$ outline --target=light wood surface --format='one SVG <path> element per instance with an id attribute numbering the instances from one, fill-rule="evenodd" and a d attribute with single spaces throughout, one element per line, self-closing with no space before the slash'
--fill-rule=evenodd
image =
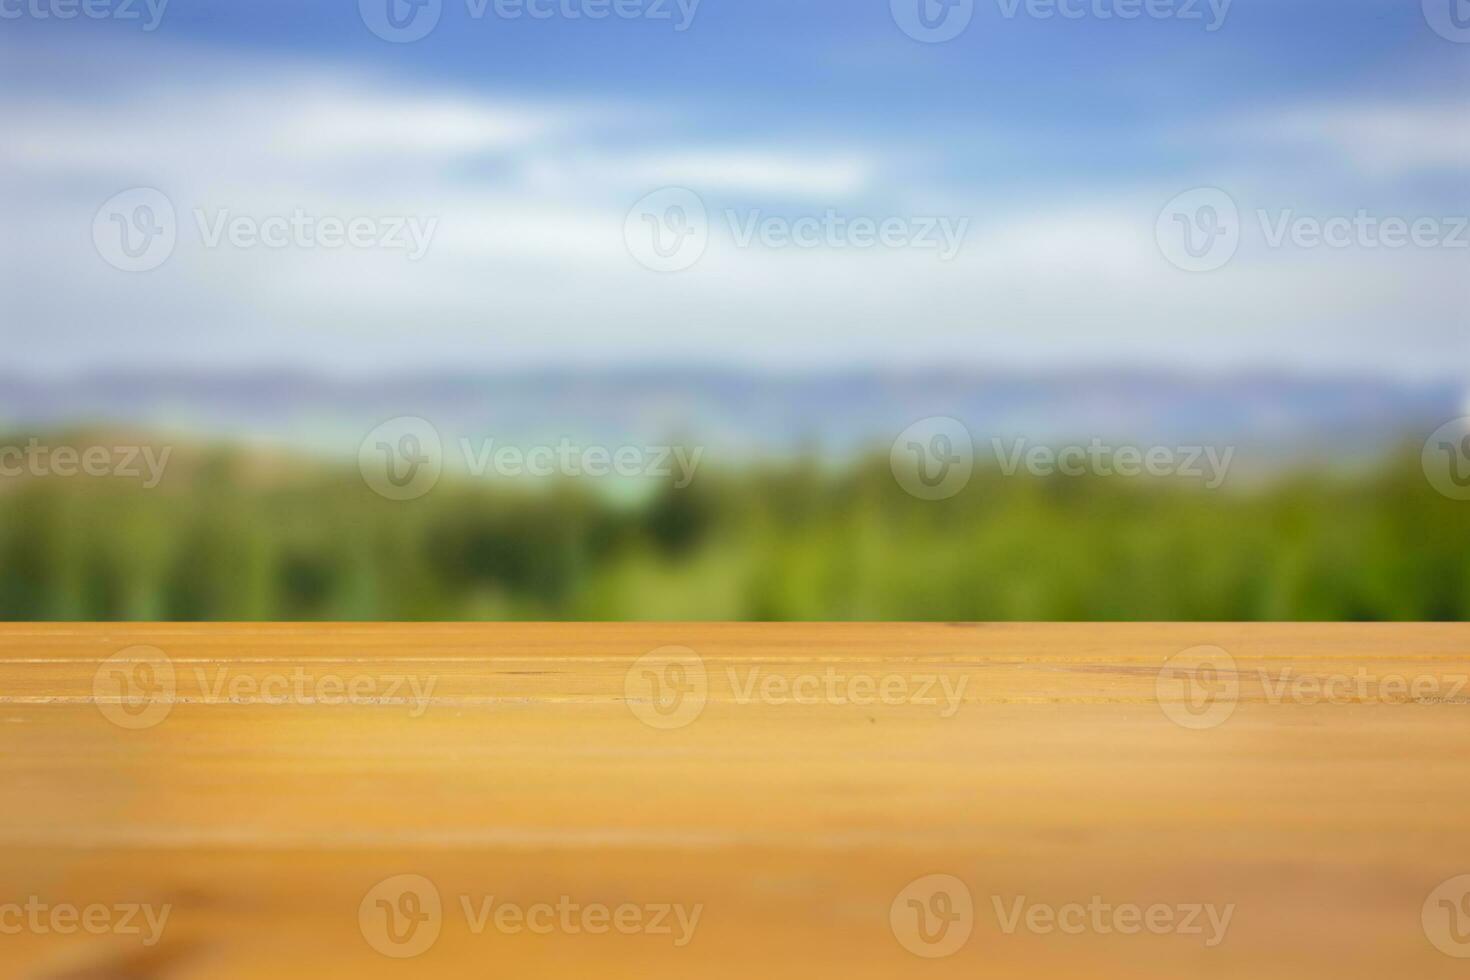
<path id="1" fill-rule="evenodd" d="M 29 978 L 608 977 L 1446 978 L 1470 976 L 1469 907 L 1470 783 L 1470 628 L 1458 625 L 223 625 L 0 625 L 0 976 Z M 148 934 L 12 927 L 25 906 L 56 908 L 168 909 L 157 943 Z M 601 908 L 628 927 L 594 934 Z M 516 928 L 518 909 L 549 929 Z M 1130 926 L 1153 907 L 1157 928 Z M 1046 930 L 1048 909 L 1069 926 Z"/>

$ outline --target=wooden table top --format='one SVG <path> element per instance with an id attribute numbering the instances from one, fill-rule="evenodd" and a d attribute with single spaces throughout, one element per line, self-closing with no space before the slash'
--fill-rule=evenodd
<path id="1" fill-rule="evenodd" d="M 460 977 L 1069 977 L 1432 978 L 1470 976 L 1470 630 L 1464 625 L 753 625 L 61 625 L 0 625 L 0 975 L 31 978 Z"/>

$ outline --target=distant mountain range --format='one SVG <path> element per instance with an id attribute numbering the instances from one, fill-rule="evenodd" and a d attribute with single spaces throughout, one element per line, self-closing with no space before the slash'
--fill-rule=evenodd
<path id="1" fill-rule="evenodd" d="M 1261 457 L 1360 458 L 1422 434 L 1467 410 L 1465 388 L 1443 383 L 1418 385 L 1365 378 L 1307 378 L 1259 373 L 1212 377 L 1124 371 L 1033 374 L 943 370 L 787 375 L 663 369 L 419 375 L 346 380 L 286 371 L 256 371 L 224 374 L 101 373 L 58 380 L 0 376 L 0 424 L 13 432 L 101 424 L 154 429 L 210 439 L 257 441 L 325 454 L 355 454 L 364 436 L 382 421 L 399 416 L 425 417 L 447 438 L 534 446 L 568 438 L 583 444 L 624 445 L 681 439 L 736 458 L 810 452 L 837 458 L 888 444 L 913 421 L 947 415 L 964 421 L 979 444 L 1022 438 L 1038 444 L 1095 438 L 1137 445 L 1232 444 Z"/>

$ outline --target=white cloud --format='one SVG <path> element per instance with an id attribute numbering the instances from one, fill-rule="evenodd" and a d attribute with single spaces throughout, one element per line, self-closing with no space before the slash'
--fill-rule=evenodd
<path id="1" fill-rule="evenodd" d="M 589 100 L 538 101 L 397 85 L 370 75 L 232 62 L 201 80 L 197 68 L 118 87 L 106 96 L 0 92 L 0 160 L 11 172 L 0 184 L 0 204 L 25 254 L 0 270 L 0 288 L 13 308 L 0 322 L 14 365 L 267 361 L 365 369 L 542 362 L 568 357 L 605 363 L 674 358 L 783 366 L 1002 359 L 1056 365 L 1089 361 L 1221 367 L 1243 364 L 1423 371 L 1464 355 L 1463 253 L 1265 253 L 1247 244 L 1231 267 L 1195 277 L 1167 265 L 1152 240 L 1158 208 L 1182 188 L 1139 168 L 1126 191 L 1060 178 L 1048 202 L 1008 199 L 1004 188 L 976 185 L 960 194 L 904 177 L 879 153 L 861 147 L 701 140 L 656 111 L 609 113 Z M 966 246 L 952 263 L 928 251 L 736 248 L 719 215 L 725 201 L 755 196 L 785 211 L 842 207 L 866 217 L 912 214 L 901 202 L 924 193 L 925 212 L 972 219 Z M 437 233 L 423 261 L 378 252 L 206 249 L 194 228 L 193 208 L 242 214 L 415 215 L 438 219 Z M 1276 141 L 1306 131 L 1374 166 L 1399 170 L 1468 160 L 1464 129 L 1446 134 L 1447 109 L 1383 116 L 1347 107 L 1280 114 L 1266 130 Z M 706 257 L 687 272 L 661 276 L 637 266 L 621 239 L 626 208 L 665 183 L 705 193 L 717 226 Z M 121 273 L 101 262 L 89 239 L 93 213 L 112 192 L 147 181 L 166 189 L 180 213 L 180 243 L 165 266 L 140 276 Z"/>
<path id="2" fill-rule="evenodd" d="M 1463 170 L 1470 167 L 1470 101 L 1438 103 L 1346 103 L 1297 107 L 1252 117 L 1228 127 L 1234 138 L 1302 148 L 1345 159 L 1366 175 L 1394 177 L 1439 170 Z"/>
<path id="3" fill-rule="evenodd" d="M 222 84 L 191 84 L 185 89 L 140 91 L 120 100 L 94 104 L 0 97 L 0 124 L 9 136 L 0 147 L 0 159 L 37 177 L 69 173 L 125 179 L 140 173 L 199 184 L 204 179 L 253 180 L 267 186 L 281 179 L 331 179 L 331 168 L 403 158 L 418 164 L 439 164 L 462 155 L 519 150 L 569 128 L 577 119 L 576 109 L 468 98 L 442 93 L 407 94 L 345 79 L 275 79 L 265 84 L 235 80 Z"/>
<path id="4" fill-rule="evenodd" d="M 857 155 L 803 155 L 770 151 L 766 152 L 674 150 L 653 154 L 645 154 L 632 160 L 630 171 L 652 185 L 682 184 L 714 191 L 727 190 L 815 196 L 831 195 L 849 196 L 869 187 L 876 168 L 874 162 Z"/>

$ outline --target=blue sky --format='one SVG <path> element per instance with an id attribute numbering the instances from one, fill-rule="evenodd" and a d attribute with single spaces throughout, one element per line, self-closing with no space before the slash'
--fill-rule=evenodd
<path id="1" fill-rule="evenodd" d="M 1202 371 L 1252 367 L 1464 376 L 1470 364 L 1470 248 L 1270 247 L 1264 232 L 1282 216 L 1434 219 L 1446 235 L 1470 205 L 1470 46 L 1436 34 L 1426 10 L 1441 0 L 1234 0 L 1213 32 L 1210 4 L 1199 0 L 1201 20 L 1100 18 L 1121 0 L 1087 0 L 1078 19 L 1005 16 L 1003 0 L 976 0 L 972 23 L 950 42 L 923 44 L 901 31 L 888 0 L 701 0 L 686 31 L 665 20 L 471 17 L 465 0 L 444 0 L 439 25 L 420 41 L 390 44 L 370 32 L 356 2 L 171 0 L 153 32 L 128 21 L 37 18 L 52 0 L 5 0 L 0 28 L 0 123 L 13 138 L 0 151 L 0 203 L 13 218 L 17 253 L 0 276 L 9 309 L 0 325 L 18 367 L 48 372 L 112 366 L 285 364 L 337 371 L 670 362 L 805 368 L 963 362 L 1051 367 L 1156 365 Z M 432 219 L 433 241 L 418 259 L 383 250 L 207 246 L 202 228 L 222 213 L 257 220 L 299 209 L 315 216 Z M 949 260 L 920 249 L 740 246 L 734 228 L 749 215 L 790 221 L 831 212 L 845 218 L 965 221 L 963 245 Z M 630 256 L 625 219 L 633 203 L 665 186 L 692 189 L 708 211 L 709 247 L 691 268 L 654 273 Z M 1241 212 L 1240 250 L 1222 268 L 1189 273 L 1162 256 L 1155 219 L 1182 191 L 1221 187 Z M 177 210 L 178 242 L 161 267 L 129 273 L 100 260 L 92 226 L 104 202 L 137 186 L 160 190 Z"/>

